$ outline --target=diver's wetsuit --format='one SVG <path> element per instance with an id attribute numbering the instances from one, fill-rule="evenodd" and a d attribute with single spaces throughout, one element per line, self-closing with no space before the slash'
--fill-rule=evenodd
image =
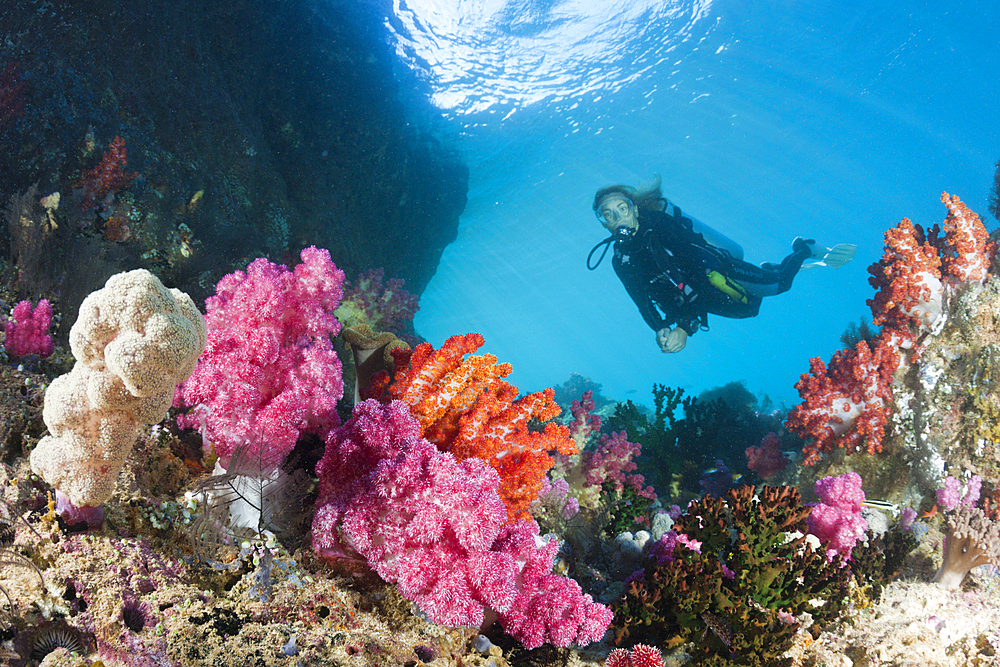
<path id="1" fill-rule="evenodd" d="M 614 244 L 613 267 L 647 324 L 655 331 L 677 324 L 691 336 L 700 328 L 707 328 L 707 314 L 711 313 L 730 318 L 746 318 L 756 316 L 763 296 L 778 294 L 788 290 L 803 261 L 811 256 L 811 249 L 803 242 L 775 269 L 765 269 L 734 258 L 725 250 L 709 245 L 701 234 L 693 231 L 691 218 L 681 217 L 679 209 L 670 206 L 673 216 L 661 211 L 641 210 L 639 228 L 633 235 L 618 235 Z"/>

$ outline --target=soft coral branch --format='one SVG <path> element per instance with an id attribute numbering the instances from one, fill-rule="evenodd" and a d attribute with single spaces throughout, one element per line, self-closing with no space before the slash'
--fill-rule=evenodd
<path id="1" fill-rule="evenodd" d="M 480 334 L 450 337 L 438 351 L 426 343 L 417 346 L 412 352 L 396 352 L 395 380 L 388 390 L 388 397 L 408 403 L 421 426 L 421 435 L 458 459 L 480 458 L 499 472 L 501 480 L 500 493 L 507 505 L 511 520 L 523 516 L 531 502 L 538 497 L 546 473 L 554 464 L 549 452 L 568 454 L 576 453 L 577 449 L 565 426 L 550 422 L 540 429 L 528 428 L 531 422 L 548 422 L 561 411 L 553 398 L 553 391 L 548 389 L 518 398 L 518 389 L 503 380 L 512 370 L 511 365 L 498 363 L 496 357 L 490 354 L 465 356 L 477 350 L 485 342 Z"/>

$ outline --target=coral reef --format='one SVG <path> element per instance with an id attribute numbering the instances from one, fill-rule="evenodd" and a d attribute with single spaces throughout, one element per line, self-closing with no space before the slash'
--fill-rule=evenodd
<path id="1" fill-rule="evenodd" d="M 835 354 L 828 368 L 819 358 L 811 360 L 811 374 L 804 374 L 796 386 L 805 401 L 790 412 L 787 426 L 809 441 L 804 449 L 807 463 L 816 463 L 824 453 L 841 446 L 847 454 L 863 449 L 873 453 L 881 452 L 887 439 L 895 452 L 905 452 L 921 493 L 929 494 L 943 476 L 944 459 L 959 463 L 968 455 L 955 450 L 975 443 L 940 432 L 945 421 L 955 422 L 954 412 L 963 403 L 978 401 L 982 395 L 981 383 L 972 382 L 972 394 L 952 391 L 952 381 L 938 382 L 946 378 L 983 377 L 989 372 L 990 347 L 995 326 L 983 320 L 996 286 L 986 273 L 995 251 L 979 218 L 956 197 L 944 193 L 941 198 L 949 210 L 942 236 L 937 226 L 928 231 L 906 219 L 886 233 L 883 259 L 869 267 L 871 285 L 879 291 L 869 302 L 874 322 L 882 327 L 876 338 Z"/>
<path id="2" fill-rule="evenodd" d="M 25 104 L 24 83 L 21 76 L 19 62 L 7 62 L 0 74 L 0 129 L 4 129 L 5 126 L 12 123 L 23 113 Z"/>
<path id="3" fill-rule="evenodd" d="M 660 651 L 652 647 L 641 644 L 638 644 L 629 651 L 619 648 L 614 649 L 609 655 L 605 663 L 605 667 L 663 667 L 663 659 Z"/>
<path id="4" fill-rule="evenodd" d="M 353 405 L 359 403 L 362 399 L 370 397 L 368 389 L 375 381 L 376 376 L 387 378 L 395 365 L 392 350 L 409 346 L 390 332 L 375 333 L 367 324 L 358 324 L 351 327 L 345 327 L 342 331 L 341 337 L 354 362 L 352 370 L 354 377 L 354 396 Z M 347 380 L 348 369 L 345 367 L 345 385 Z"/>
<path id="5" fill-rule="evenodd" d="M 522 516 L 541 491 L 544 477 L 554 463 L 549 451 L 573 455 L 577 449 L 565 426 L 551 421 L 560 411 L 551 389 L 518 397 L 518 389 L 502 379 L 512 371 L 510 364 L 498 363 L 494 355 L 476 355 L 465 358 L 485 343 L 479 333 L 462 336 L 451 336 L 438 351 L 425 342 L 411 351 L 396 350 L 393 382 L 386 392 L 388 397 L 407 403 L 420 424 L 422 436 L 461 461 L 475 457 L 484 461 L 498 471 L 501 481 L 500 492 L 512 520 Z M 547 422 L 542 430 L 529 430 L 528 423 L 532 420 Z"/>
<path id="6" fill-rule="evenodd" d="M 321 487 L 313 526 L 313 547 L 323 556 L 332 560 L 362 558 L 385 581 L 398 582 L 401 594 L 415 601 L 434 622 L 450 625 L 482 626 L 488 611 L 498 616 L 506 632 L 530 649 L 548 643 L 558 646 L 599 641 L 611 620 L 611 612 L 584 595 L 575 581 L 551 574 L 552 559 L 558 546 L 554 540 L 539 543 L 537 525 L 531 520 L 507 522 L 507 509 L 498 493 L 500 478 L 495 470 L 474 457 L 460 462 L 419 436 L 420 426 L 404 402 L 394 401 L 384 406 L 371 398 L 356 407 L 352 419 L 330 434 L 325 455 L 317 467 Z"/>
<path id="7" fill-rule="evenodd" d="M 16 358 L 34 355 L 45 357 L 51 355 L 54 350 L 54 343 L 49 332 L 52 316 L 52 307 L 48 300 L 40 299 L 34 308 L 29 301 L 20 301 L 12 311 L 11 319 L 5 324 L 5 335 L 4 346 L 10 356 Z"/>
<path id="8" fill-rule="evenodd" d="M 786 431 L 782 423 L 784 415 L 778 410 L 767 412 L 759 409 L 758 401 L 740 382 L 733 382 L 721 387 L 707 391 L 698 397 L 684 396 L 683 390 L 661 385 L 653 386 L 654 412 L 649 416 L 630 401 L 618 404 L 614 415 L 602 422 L 603 428 L 610 432 L 626 431 L 631 439 L 642 447 L 642 456 L 637 461 L 637 472 L 665 498 L 671 498 L 673 502 L 686 502 L 702 492 L 701 482 L 705 471 L 726 468 L 730 476 L 727 480 L 717 479 L 728 489 L 734 481 L 748 475 L 746 450 L 761 443 L 767 433 L 776 432 L 782 440 L 782 450 L 793 450 L 801 446 L 800 440 Z"/>
<path id="9" fill-rule="evenodd" d="M 108 150 L 104 153 L 100 162 L 93 168 L 85 171 L 76 186 L 81 190 L 80 201 L 80 208 L 87 210 L 99 205 L 109 206 L 113 201 L 113 196 L 125 188 L 139 174 L 122 171 L 127 162 L 128 155 L 124 140 L 120 136 L 116 136 L 109 145 Z"/>
<path id="10" fill-rule="evenodd" d="M 602 421 L 599 415 L 594 413 L 595 406 L 591 390 L 586 390 L 580 400 L 574 400 L 571 407 L 572 419 L 569 424 L 569 431 L 580 453 L 555 455 L 556 464 L 551 473 L 555 481 L 564 481 L 569 496 L 575 499 L 577 508 L 581 507 L 594 511 L 598 510 L 609 495 L 621 495 L 628 489 L 638 497 L 652 501 L 657 497 L 652 487 L 645 485 L 643 475 L 631 474 L 637 467 L 636 460 L 643 450 L 640 444 L 629 442 L 626 431 L 604 434 L 600 432 Z M 636 508 L 635 514 L 642 513 Z"/>
<path id="11" fill-rule="evenodd" d="M 849 560 L 853 548 L 869 527 L 860 513 L 866 500 L 860 475 L 852 472 L 838 477 L 828 477 L 816 482 L 815 491 L 821 502 L 814 505 L 807 521 L 810 534 L 815 535 L 825 547 L 830 558 L 838 554 Z"/>
<path id="12" fill-rule="evenodd" d="M 419 307 L 417 295 L 411 294 L 403 288 L 404 281 L 399 279 L 391 279 L 383 283 L 384 269 L 378 268 L 360 274 L 355 281 L 345 281 L 343 298 L 334 313 L 345 329 L 363 324 L 375 331 L 387 331 L 397 333 L 410 324 Z"/>
<path id="13" fill-rule="evenodd" d="M 1000 523 L 997 506 L 990 507 L 989 498 L 985 502 L 985 508 L 976 507 L 980 498 L 981 480 L 977 475 L 970 478 L 963 493 L 959 493 L 959 482 L 949 475 L 943 488 L 938 491 L 938 503 L 944 511 L 945 540 L 943 546 L 943 561 L 933 580 L 945 588 L 957 589 L 971 569 L 983 565 L 1000 563 Z"/>
<path id="14" fill-rule="evenodd" d="M 200 300 L 221 276 L 263 255 L 280 263 L 312 243 L 330 249 L 335 262 L 352 276 L 378 266 L 419 294 L 432 276 L 445 246 L 456 237 L 459 216 L 466 203 L 468 171 L 430 115 L 411 111 L 400 101 L 424 87 L 415 80 L 400 81 L 379 22 L 350 3 L 318 9 L 304 2 L 266 2 L 237 12 L 185 0 L 170 7 L 124 7 L 102 0 L 83 11 L 62 4 L 43 14 L 21 5 L 7 13 L 0 53 L 0 120 L 4 149 L 0 154 L 0 190 L 5 197 L 39 183 L 41 194 L 61 193 L 65 205 L 58 210 L 59 229 L 46 249 L 56 260 L 52 278 L 65 284 L 82 283 L 65 293 L 55 309 L 73 314 L 81 299 L 114 273 L 141 266 Z"/>
<path id="15" fill-rule="evenodd" d="M 767 480 L 783 470 L 791 462 L 782 449 L 782 442 L 779 436 L 773 432 L 769 432 L 762 440 L 760 446 L 753 446 L 746 449 L 747 467 L 754 472 L 763 480 Z"/>

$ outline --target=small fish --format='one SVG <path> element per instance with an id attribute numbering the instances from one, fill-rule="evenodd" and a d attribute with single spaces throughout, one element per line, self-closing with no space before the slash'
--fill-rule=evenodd
<path id="1" fill-rule="evenodd" d="M 898 505 L 886 501 L 874 500 L 866 500 L 862 505 L 889 512 L 894 516 L 898 516 L 900 512 L 900 509 Z"/>
<path id="2" fill-rule="evenodd" d="M 733 634 L 731 625 L 727 621 L 716 615 L 707 612 L 702 614 L 702 620 L 706 623 L 707 629 L 712 631 L 725 645 L 727 648 L 732 649 Z"/>
<path id="3" fill-rule="evenodd" d="M 738 482 L 743 476 L 741 473 L 728 471 L 728 468 L 720 468 L 717 467 L 706 470 L 703 475 L 726 474 L 730 474 L 734 483 Z"/>

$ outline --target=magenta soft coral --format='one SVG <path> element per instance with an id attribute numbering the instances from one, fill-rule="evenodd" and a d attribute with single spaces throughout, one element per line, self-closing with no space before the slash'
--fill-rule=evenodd
<path id="1" fill-rule="evenodd" d="M 51 355 L 54 350 L 53 340 L 48 333 L 51 324 L 52 310 L 50 303 L 45 299 L 41 299 L 33 309 L 29 301 L 21 301 L 14 308 L 11 319 L 7 321 L 5 328 L 6 336 L 4 344 L 7 351 L 14 358 L 36 355 L 43 357 Z"/>
<path id="2" fill-rule="evenodd" d="M 808 520 L 809 532 L 817 537 L 825 546 L 828 556 L 832 558 L 836 552 L 848 558 L 856 543 L 868 527 L 861 515 L 861 509 L 866 499 L 862 486 L 862 479 L 857 473 L 852 472 L 836 477 L 826 477 L 816 482 L 815 491 L 822 502 L 813 506 Z"/>
<path id="3" fill-rule="evenodd" d="M 290 452 L 302 432 L 324 433 L 340 422 L 334 407 L 343 394 L 341 367 L 330 340 L 341 328 L 333 313 L 340 300 L 343 274 L 332 262 L 328 251 L 311 247 L 301 251 L 302 262 L 292 271 L 260 257 L 243 270 L 227 275 L 218 283 L 216 295 L 206 300 L 208 344 L 193 375 L 178 388 L 174 405 L 193 408 L 177 420 L 182 427 L 199 429 L 226 466 L 236 446 L 249 445 L 253 456 L 265 455 L 269 462 L 279 462 Z"/>
<path id="4" fill-rule="evenodd" d="M 611 611 L 582 593 L 575 581 L 550 574 L 557 545 L 554 540 L 541 541 L 534 521 L 507 522 L 507 511 L 498 493 L 499 479 L 497 472 L 474 457 L 460 463 L 419 436 L 419 425 L 405 404 L 396 400 L 384 405 L 370 399 L 356 406 L 351 420 L 328 434 L 325 456 L 316 467 L 321 486 L 312 531 L 313 549 L 326 558 L 356 566 L 362 559 L 386 581 L 398 583 L 401 594 L 414 601 L 434 622 L 451 625 L 481 626 L 496 612 L 505 630 L 530 649 L 547 642 L 559 646 L 600 640 L 611 621 Z"/>

